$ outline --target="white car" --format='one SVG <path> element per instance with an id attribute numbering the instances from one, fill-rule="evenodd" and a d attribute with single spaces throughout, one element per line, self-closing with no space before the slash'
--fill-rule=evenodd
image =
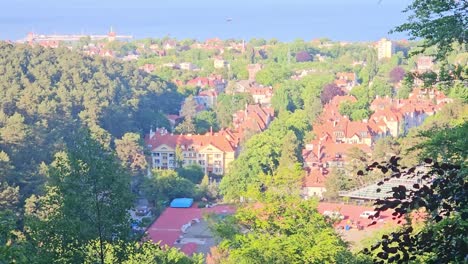
<path id="1" fill-rule="evenodd" d="M 375 216 L 377 212 L 375 211 L 365 211 L 360 214 L 360 218 L 370 219 L 368 218 L 371 216 Z"/>
<path id="2" fill-rule="evenodd" d="M 323 214 L 323 216 L 331 218 L 339 219 L 343 220 L 344 218 L 344 217 L 340 212 L 336 211 L 324 211 Z"/>

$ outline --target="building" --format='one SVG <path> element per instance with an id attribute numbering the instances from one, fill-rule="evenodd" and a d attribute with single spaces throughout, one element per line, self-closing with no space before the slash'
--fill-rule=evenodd
<path id="1" fill-rule="evenodd" d="M 354 72 L 339 72 L 336 74 L 336 78 L 334 82 L 339 88 L 342 88 L 348 91 L 349 91 L 354 87 L 358 85 L 357 76 Z"/>
<path id="2" fill-rule="evenodd" d="M 270 86 L 266 87 L 262 86 L 251 86 L 248 91 L 252 96 L 253 99 L 255 103 L 263 105 L 268 106 L 271 104 L 271 100 L 273 96 L 273 88 Z"/>
<path id="3" fill-rule="evenodd" d="M 214 68 L 217 69 L 221 69 L 225 68 L 228 63 L 226 63 L 228 62 L 222 59 L 216 58 L 214 60 Z"/>
<path id="4" fill-rule="evenodd" d="M 153 73 L 151 72 L 155 71 L 155 65 L 153 64 L 144 64 L 143 66 L 139 67 L 139 69 L 148 73 Z"/>
<path id="5" fill-rule="evenodd" d="M 417 58 L 416 65 L 416 70 L 418 73 L 422 73 L 435 70 L 434 69 L 434 58 L 429 56 L 420 56 Z"/>
<path id="6" fill-rule="evenodd" d="M 387 58 L 391 58 L 391 57 L 395 52 L 395 47 L 392 41 L 389 40 L 385 38 L 383 38 L 377 42 L 377 46 L 378 60 L 386 59 Z"/>
<path id="7" fill-rule="evenodd" d="M 179 64 L 180 69 L 182 70 L 186 70 L 191 71 L 197 69 L 197 66 L 192 63 L 188 62 L 183 62 Z"/>
<path id="8" fill-rule="evenodd" d="M 233 122 L 234 130 L 236 131 L 239 138 L 245 138 L 248 134 L 262 132 L 267 128 L 274 117 L 274 110 L 269 107 L 264 107 L 257 105 L 246 105 L 245 110 L 240 110 L 233 114 Z"/>
<path id="9" fill-rule="evenodd" d="M 149 134 L 145 138 L 145 143 L 151 154 L 151 163 L 153 168 L 164 169 L 174 169 L 180 166 L 186 166 L 194 164 L 198 165 L 203 168 L 205 174 L 209 174 L 222 175 L 228 171 L 229 165 L 235 158 L 237 143 L 233 137 L 228 133 L 224 131 L 216 133 L 211 132 L 204 135 L 194 135 L 190 134 L 184 135 L 177 135 L 169 133 L 165 128 L 157 128 L 156 131 L 151 130 Z M 178 150 L 175 149 L 180 149 L 180 157 L 177 157 Z M 177 164 L 179 159 L 182 164 Z"/>
<path id="10" fill-rule="evenodd" d="M 307 173 L 303 183 L 303 196 L 308 197 L 314 195 L 321 196 L 324 191 L 326 178 L 332 168 L 344 168 L 347 161 L 347 152 L 354 147 L 358 148 L 369 155 L 371 155 L 374 144 L 378 139 L 389 136 L 398 137 L 406 133 L 412 128 L 421 125 L 426 118 L 440 110 L 447 103 L 452 101 L 442 93 L 434 89 L 414 89 L 408 99 L 394 99 L 387 97 L 377 97 L 371 104 L 370 109 L 375 112 L 370 116 L 369 120 L 353 121 L 339 113 L 339 105 L 345 101 L 356 102 L 356 98 L 349 96 L 336 96 L 325 106 L 323 112 L 312 129 L 317 138 L 307 143 L 302 153 L 304 162 L 304 169 Z"/>
<path id="11" fill-rule="evenodd" d="M 213 108 L 216 104 L 218 95 L 218 93 L 217 93 L 215 89 L 207 90 L 200 91 L 198 95 L 194 97 L 198 98 L 195 100 L 200 100 L 205 106 L 209 108 Z"/>

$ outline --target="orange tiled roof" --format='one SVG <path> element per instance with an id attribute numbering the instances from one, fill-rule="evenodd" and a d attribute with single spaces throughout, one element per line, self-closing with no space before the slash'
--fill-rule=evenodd
<path id="1" fill-rule="evenodd" d="M 166 145 L 174 149 L 179 146 L 186 148 L 193 147 L 196 149 L 200 149 L 205 147 L 209 145 L 212 145 L 224 152 L 235 152 L 235 142 L 231 142 L 224 133 L 207 133 L 204 135 L 193 135 L 189 134 L 185 135 L 177 135 L 168 133 L 166 129 L 158 129 L 152 136 L 148 135 L 145 138 L 145 142 L 147 146 L 151 144 L 151 149 L 154 149 L 162 145 Z"/>

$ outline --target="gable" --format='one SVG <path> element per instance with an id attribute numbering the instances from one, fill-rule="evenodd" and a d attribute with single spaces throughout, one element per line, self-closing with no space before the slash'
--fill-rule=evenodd
<path id="1" fill-rule="evenodd" d="M 199 152 L 223 152 L 223 151 L 211 144 L 209 144 L 205 146 L 200 149 Z"/>
<path id="2" fill-rule="evenodd" d="M 162 144 L 157 147 L 152 150 L 155 151 L 160 151 L 167 152 L 171 152 L 175 151 L 174 149 L 165 144 Z"/>

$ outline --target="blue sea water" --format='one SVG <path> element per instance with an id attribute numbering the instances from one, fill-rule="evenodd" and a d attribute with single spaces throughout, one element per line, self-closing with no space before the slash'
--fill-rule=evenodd
<path id="1" fill-rule="evenodd" d="M 385 37 L 396 39 L 408 37 L 402 34 L 388 34 L 389 30 L 405 21 L 407 16 L 401 12 L 411 1 L 405 0 L 292 0 L 285 1 L 239 0 L 110 0 L 0 0 L 0 39 L 16 40 L 24 37 L 31 31 L 41 34 L 71 34 L 75 33 L 94 34 L 106 34 L 111 26 L 119 34 L 130 34 L 137 38 L 171 36 L 179 38 L 195 38 L 201 40 L 212 37 L 245 39 L 258 38 L 276 38 L 283 41 L 289 41 L 299 38 L 309 40 L 319 37 L 327 37 L 334 40 L 357 41 L 370 41 Z"/>

